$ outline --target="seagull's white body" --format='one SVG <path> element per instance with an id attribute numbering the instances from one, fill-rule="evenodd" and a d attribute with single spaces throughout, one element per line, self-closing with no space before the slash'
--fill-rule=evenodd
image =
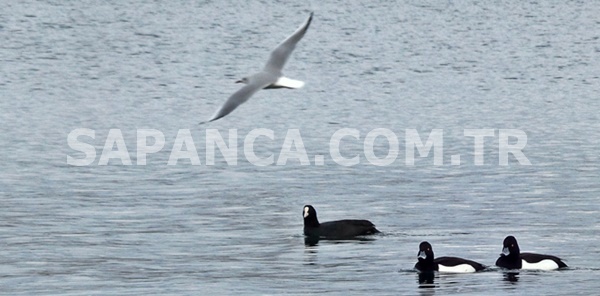
<path id="1" fill-rule="evenodd" d="M 302 38 L 305 34 L 311 22 L 313 14 L 311 13 L 309 17 L 302 26 L 300 26 L 297 30 L 278 45 L 271 53 L 268 61 L 262 71 L 242 79 L 237 82 L 247 84 L 230 96 L 227 100 L 215 113 L 208 121 L 213 121 L 221 118 L 229 114 L 240 105 L 245 102 L 255 93 L 260 89 L 277 88 L 289 88 L 293 89 L 300 88 L 304 85 L 304 82 L 288 78 L 283 76 L 282 69 L 296 45 Z"/>

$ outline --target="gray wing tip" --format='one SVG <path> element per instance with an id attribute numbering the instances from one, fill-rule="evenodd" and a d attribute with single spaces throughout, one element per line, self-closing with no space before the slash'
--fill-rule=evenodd
<path id="1" fill-rule="evenodd" d="M 219 119 L 225 116 L 218 116 L 214 115 L 214 116 L 207 120 L 199 122 L 199 125 L 209 124 L 209 123 Z"/>
<path id="2" fill-rule="evenodd" d="M 213 116 L 212 118 L 204 122 L 205 123 L 209 123 L 217 120 L 225 116 Z"/>
<path id="3" fill-rule="evenodd" d="M 310 12 L 310 14 L 304 25 L 298 30 L 301 30 L 303 32 L 302 35 L 307 31 L 312 21 L 314 12 Z"/>
<path id="4" fill-rule="evenodd" d="M 311 11 L 308 18 L 301 27 L 302 30 L 303 28 L 303 31 L 306 31 L 310 25 L 312 21 L 314 13 L 314 12 Z"/>

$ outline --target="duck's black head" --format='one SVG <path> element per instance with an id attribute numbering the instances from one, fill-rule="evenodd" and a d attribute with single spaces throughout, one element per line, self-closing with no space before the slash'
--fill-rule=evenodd
<path id="1" fill-rule="evenodd" d="M 419 247 L 418 260 L 421 261 L 433 262 L 434 258 L 434 252 L 433 252 L 431 244 L 426 241 L 423 241 L 425 242 L 420 243 Z"/>
<path id="2" fill-rule="evenodd" d="M 434 261 L 434 255 L 433 250 L 431 244 L 424 240 L 419 246 L 418 261 L 415 265 L 415 269 L 416 269 L 421 273 L 431 273 L 438 270 L 438 265 Z"/>
<path id="3" fill-rule="evenodd" d="M 305 205 L 303 208 L 304 226 L 314 227 L 319 226 L 319 223 L 317 217 L 317 213 L 313 206 L 309 205 Z"/>
<path id="4" fill-rule="evenodd" d="M 519 246 L 515 237 L 511 236 L 508 236 L 504 239 L 503 244 L 503 248 L 501 256 L 514 257 L 519 257 L 520 251 L 520 250 Z"/>

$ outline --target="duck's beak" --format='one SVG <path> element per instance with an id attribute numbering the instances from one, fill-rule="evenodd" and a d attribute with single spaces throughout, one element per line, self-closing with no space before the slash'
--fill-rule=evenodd
<path id="1" fill-rule="evenodd" d="M 238 80 L 234 83 L 243 83 L 243 80 Z"/>
<path id="2" fill-rule="evenodd" d="M 504 247 L 502 251 L 502 255 L 507 256 L 510 254 L 509 248 L 508 247 Z"/>
<path id="3" fill-rule="evenodd" d="M 421 259 L 426 259 L 427 257 L 426 253 L 424 252 L 426 251 L 420 251 L 418 255 L 418 258 Z"/>

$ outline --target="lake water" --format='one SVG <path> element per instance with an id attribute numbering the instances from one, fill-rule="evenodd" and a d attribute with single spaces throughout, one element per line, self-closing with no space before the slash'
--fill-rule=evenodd
<path id="1" fill-rule="evenodd" d="M 188 3 L 148 1 L 24 1 L 11 1 L 0 10 L 0 260 L 0 295 L 103 295 L 334 294 L 588 295 L 600 292 L 600 181 L 600 21 L 600 6 L 591 1 L 510 1 L 497 4 L 479 2 L 411 1 L 281 3 L 277 1 L 251 1 L 237 4 L 206 1 Z M 232 82 L 263 67 L 270 50 L 305 20 L 312 10 L 315 20 L 283 70 L 288 77 L 307 82 L 301 90 L 263 90 L 227 117 L 207 125 L 201 125 L 238 86 Z M 302 232 L 302 206 L 312 203 L 322 221 L 350 218 L 369 219 L 384 233 L 369 240 L 325 241 L 306 246 Z M 516 235 L 522 250 L 551 254 L 563 257 L 571 268 L 562 271 L 524 272 L 510 278 L 493 266 L 506 235 Z M 489 271 L 464 275 L 437 275 L 429 285 L 420 284 L 413 269 L 420 241 L 430 241 L 437 256 L 461 256 L 491 266 Z M 434 164 L 434 148 L 423 158 L 416 152 L 414 165 L 406 164 L 407 136 L 417 132 L 424 144 L 434 129 L 443 133 L 442 165 Z M 179 159 L 178 165 L 167 165 L 179 131 L 189 129 L 202 165 L 192 165 L 190 159 Z M 136 136 L 143 129 L 157 130 L 166 138 L 163 150 L 146 156 L 146 165 L 138 165 Z M 528 138 L 521 152 L 532 165 L 521 163 L 513 154 L 508 154 L 508 165 L 500 165 L 502 133 L 520 131 Z M 120 131 L 132 165 L 123 165 L 119 158 L 111 158 L 107 165 L 98 165 L 111 128 Z M 82 160 L 86 155 L 68 145 L 68 134 L 77 129 L 92 129 L 94 137 L 79 137 L 79 141 L 95 147 L 96 155 L 87 166 L 68 165 L 67 156 Z M 398 138 L 396 162 L 381 167 L 370 162 L 365 152 L 383 160 L 390 150 L 385 136 L 367 141 L 368 133 L 378 128 Z M 343 129 L 353 129 L 359 137 L 345 136 L 338 147 L 345 160 L 359 155 L 358 165 L 338 165 L 329 148 L 333 134 Z M 247 158 L 244 143 L 258 129 L 272 130 L 273 139 L 260 135 L 252 145 L 258 159 L 274 156 L 272 165 L 256 166 Z M 298 130 L 310 164 L 302 165 L 301 153 L 281 152 L 288 130 Z M 224 156 L 217 148 L 213 165 L 208 165 L 206 143 L 212 143 L 215 133 L 238 150 Z M 474 137 L 465 136 L 465 130 L 487 133 L 483 150 L 475 154 Z M 509 145 L 524 144 L 523 139 L 511 135 Z M 228 142 L 231 133 L 237 133 L 237 142 Z M 285 166 L 275 163 L 290 155 Z"/>

